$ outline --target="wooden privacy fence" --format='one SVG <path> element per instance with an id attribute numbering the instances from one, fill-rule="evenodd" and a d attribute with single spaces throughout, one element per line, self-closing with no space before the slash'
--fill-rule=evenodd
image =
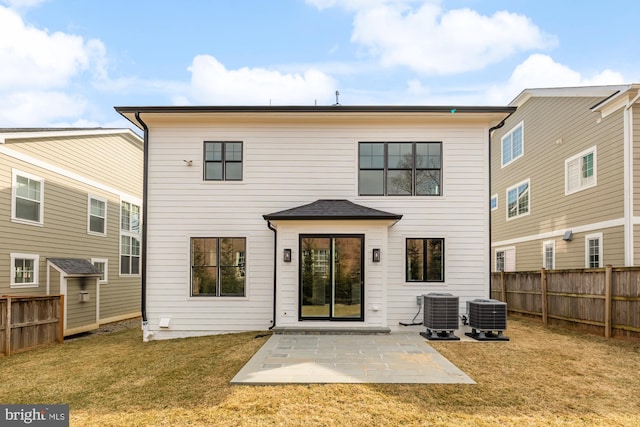
<path id="1" fill-rule="evenodd" d="M 64 303 L 64 295 L 34 296 L 11 296 L 5 295 L 0 298 L 0 353 L 8 355 L 57 342 L 62 343 L 64 339 L 63 323 Z"/>
<path id="2" fill-rule="evenodd" d="M 602 334 L 606 337 L 617 336 L 629 336 L 640 337 L 640 267 L 626 267 L 614 268 L 609 265 L 604 268 L 567 270 L 546 270 L 523 272 L 506 272 L 492 273 L 492 298 L 507 302 L 507 309 L 512 312 L 541 317 L 542 323 L 546 325 L 552 320 L 556 323 L 570 323 Z"/>

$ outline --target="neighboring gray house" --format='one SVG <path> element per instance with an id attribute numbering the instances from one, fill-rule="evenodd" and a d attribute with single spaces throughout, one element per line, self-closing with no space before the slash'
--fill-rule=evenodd
<path id="1" fill-rule="evenodd" d="M 0 179 L 2 183 L 0 221 L 0 281 L 0 295 L 36 295 L 65 294 L 65 336 L 97 328 L 100 324 L 140 316 L 141 280 L 140 267 L 143 146 L 142 139 L 129 129 L 22 129 L 0 129 Z"/>
<path id="2" fill-rule="evenodd" d="M 640 84 L 629 85 L 530 89 L 525 90 L 509 104 L 517 107 L 517 111 L 507 119 L 503 127 L 493 132 L 491 145 L 492 191 L 492 271 L 520 271 L 548 269 L 593 268 L 607 265 L 622 266 L 640 265 L 640 214 Z"/>
<path id="3" fill-rule="evenodd" d="M 459 296 L 462 311 L 468 300 L 490 296 L 489 131 L 516 109 L 512 107 L 351 106 L 219 107 L 188 107 L 116 107 L 117 111 L 145 132 L 146 145 L 145 244 L 142 251 L 146 259 L 143 282 L 144 340 L 255 330 L 298 331 L 319 328 L 381 332 L 399 328 L 399 322 L 410 322 L 418 312 L 417 297 L 430 292 L 448 292 Z"/>

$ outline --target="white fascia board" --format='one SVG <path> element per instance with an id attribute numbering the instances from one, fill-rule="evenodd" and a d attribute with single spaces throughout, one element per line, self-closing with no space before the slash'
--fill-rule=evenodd
<path id="1" fill-rule="evenodd" d="M 0 143 L 4 144 L 7 139 L 18 139 L 41 138 L 49 138 L 54 137 L 58 138 L 84 136 L 107 135 L 115 135 L 122 134 L 126 139 L 131 139 L 140 144 L 143 142 L 141 137 L 130 129 L 123 128 L 121 129 L 105 129 L 73 130 L 52 130 L 42 131 L 20 132 L 8 132 L 0 133 Z"/>
<path id="2" fill-rule="evenodd" d="M 509 106 L 514 106 L 519 107 L 533 97 L 605 97 L 610 96 L 616 92 L 624 92 L 630 89 L 634 85 L 613 85 L 609 86 L 595 86 L 573 87 L 539 88 L 525 89 L 509 103 Z"/>

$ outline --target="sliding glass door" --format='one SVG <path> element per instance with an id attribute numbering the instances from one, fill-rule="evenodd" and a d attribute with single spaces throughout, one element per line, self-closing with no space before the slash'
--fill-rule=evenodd
<path id="1" fill-rule="evenodd" d="M 300 235 L 300 242 L 301 253 L 299 270 L 300 274 L 300 320 L 363 320 L 362 296 L 364 295 L 363 268 L 363 235 Z"/>

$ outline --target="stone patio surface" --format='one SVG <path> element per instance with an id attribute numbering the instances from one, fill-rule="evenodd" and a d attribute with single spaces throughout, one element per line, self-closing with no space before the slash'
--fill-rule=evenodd
<path id="1" fill-rule="evenodd" d="M 384 335 L 272 335 L 268 340 L 231 381 L 232 384 L 243 384 L 260 385 L 290 383 L 394 383 L 417 384 L 455 383 L 476 384 L 473 380 L 430 346 L 428 341 L 416 332 L 397 332 Z"/>

